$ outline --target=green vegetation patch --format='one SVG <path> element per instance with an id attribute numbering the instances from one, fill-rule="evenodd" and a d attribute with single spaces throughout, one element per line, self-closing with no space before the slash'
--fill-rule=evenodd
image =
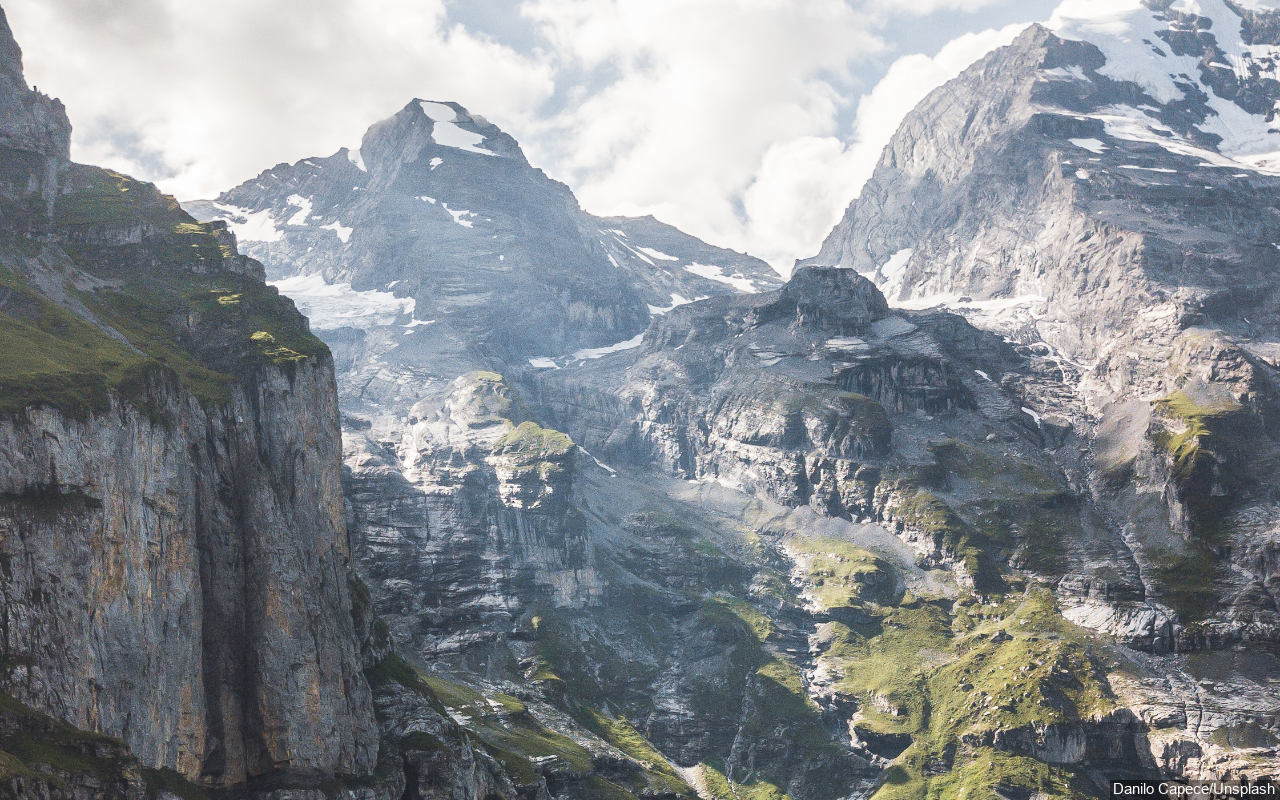
<path id="1" fill-rule="evenodd" d="M 69 192 L 59 198 L 54 221 L 67 255 L 85 272 L 100 279 L 95 289 L 70 289 L 91 313 L 85 316 L 74 304 L 48 298 L 26 277 L 33 268 L 65 273 L 65 263 L 55 244 L 32 251 L 6 243 L 0 264 L 0 414 L 43 403 L 79 417 L 108 408 L 113 393 L 149 412 L 151 388 L 162 375 L 173 375 L 207 405 L 225 403 L 238 376 L 263 364 L 289 364 L 327 351 L 289 300 L 256 279 L 223 269 L 223 261 L 231 254 L 216 226 L 195 222 L 172 200 L 151 187 L 107 170 L 75 166 Z M 121 245 L 111 243 L 119 225 L 131 226 Z"/>
<path id="2" fill-rule="evenodd" d="M 182 800 L 210 800 L 210 795 L 202 788 L 192 783 L 177 772 L 171 769 L 143 769 L 142 773 L 147 790 L 148 800 L 157 800 L 163 792 L 176 796 Z"/>
<path id="3" fill-rule="evenodd" d="M 375 690 L 391 681 L 414 691 L 427 699 L 440 714 L 463 720 L 462 724 L 503 767 L 517 784 L 530 785 L 541 779 L 541 762 L 550 760 L 557 771 L 585 776 L 593 767 L 590 753 L 571 739 L 548 728 L 537 720 L 517 698 L 502 693 L 485 693 L 460 682 L 419 669 L 394 653 L 365 673 Z M 411 743 L 415 749 L 428 749 L 431 743 L 420 738 Z"/>
<path id="4" fill-rule="evenodd" d="M 859 698 L 860 712 L 854 726 L 870 735 L 910 735 L 910 746 L 898 755 L 876 799 L 986 797 L 1041 791 L 1048 797 L 1076 797 L 1078 778 L 1071 770 L 992 750 L 987 744 L 998 730 L 1043 730 L 1044 726 L 1091 722 L 1115 710 L 1116 704 L 1102 668 L 1093 655 L 1088 634 L 1062 618 L 1049 592 L 1039 590 L 987 604 L 970 597 L 954 603 L 906 598 L 900 607 L 881 610 L 875 623 L 857 627 L 828 622 L 819 632 L 823 660 L 839 675 L 836 690 Z"/>
<path id="5" fill-rule="evenodd" d="M 889 564 L 871 552 L 834 537 L 807 536 L 793 538 L 788 543 L 797 556 L 798 564 L 806 568 L 805 586 L 820 609 L 859 608 L 865 603 L 893 603 L 896 599 L 896 580 Z"/>
<path id="6" fill-rule="evenodd" d="M 742 783 L 731 781 L 720 768 L 706 763 L 700 765 L 701 776 L 708 792 L 718 800 L 791 800 L 791 796 L 787 794 L 774 784 L 762 779 L 749 779 Z"/>
<path id="7" fill-rule="evenodd" d="M 58 227 L 92 226 L 97 227 L 117 227 L 129 225 L 154 224 L 171 230 L 181 223 L 196 224 L 181 209 L 176 200 L 158 192 L 153 185 L 141 182 L 111 170 L 73 164 L 67 191 L 58 197 L 54 207 L 53 222 Z"/>
<path id="8" fill-rule="evenodd" d="M 574 447 L 572 440 L 564 433 L 543 427 L 531 421 L 521 423 L 501 437 L 495 444 L 495 451 L 518 457 L 521 461 L 532 462 L 561 457 L 569 453 Z"/>
<path id="9" fill-rule="evenodd" d="M 1173 471 L 1176 478 L 1183 480 L 1191 478 L 1202 458 L 1202 445 L 1213 433 L 1215 422 L 1225 415 L 1240 409 L 1238 404 L 1225 402 L 1210 404 L 1197 403 L 1186 391 L 1177 391 L 1156 402 L 1156 408 L 1164 417 L 1180 422 L 1181 430 L 1174 432 L 1165 431 L 1155 434 L 1154 441 L 1173 458 Z"/>
<path id="10" fill-rule="evenodd" d="M 587 709 L 576 717 L 586 728 L 627 755 L 643 768 L 648 791 L 643 794 L 671 794 L 682 797 L 696 797 L 696 793 L 675 770 L 663 755 L 642 735 L 624 719 L 612 717 L 593 709 Z"/>
<path id="11" fill-rule="evenodd" d="M 11 777 L 39 778 L 53 786 L 60 787 L 66 784 L 55 772 L 79 776 L 90 776 L 103 783 L 113 781 L 131 765 L 127 747 L 117 739 L 77 728 L 22 704 L 6 693 L 0 692 L 0 716 L 17 717 L 19 721 L 12 732 L 0 736 L 0 780 Z"/>

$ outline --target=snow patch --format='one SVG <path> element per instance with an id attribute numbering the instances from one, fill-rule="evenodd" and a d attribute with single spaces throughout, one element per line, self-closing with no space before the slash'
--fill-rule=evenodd
<path id="1" fill-rule="evenodd" d="M 1043 74 L 1051 78 L 1078 81 L 1085 81 L 1089 80 L 1082 67 L 1075 65 L 1069 66 L 1043 70 Z"/>
<path id="2" fill-rule="evenodd" d="M 1104 153 L 1108 148 L 1103 142 L 1095 138 L 1071 138 L 1069 141 L 1076 146 L 1097 154 Z"/>
<path id="3" fill-rule="evenodd" d="M 358 291 L 352 289 L 350 283 L 327 283 L 321 275 L 312 274 L 291 277 L 269 283 L 282 293 L 294 300 L 301 312 L 309 318 L 312 328 L 318 330 L 333 330 L 345 327 L 366 328 L 392 325 L 405 315 L 413 316 L 416 304 L 414 298 L 400 298 L 391 293 L 376 290 Z"/>
<path id="4" fill-rule="evenodd" d="M 345 243 L 349 241 L 353 228 L 351 227 L 342 226 L 340 222 L 336 220 L 328 225 L 321 226 L 321 230 L 333 230 L 341 242 Z"/>
<path id="5" fill-rule="evenodd" d="M 1207 116 L 1197 127 L 1205 133 L 1220 137 L 1218 153 L 1254 170 L 1280 174 L 1280 131 L 1272 130 L 1265 116 L 1248 112 L 1234 102 L 1218 95 L 1202 78 L 1199 57 L 1174 55 L 1159 34 L 1172 26 L 1162 12 L 1147 7 L 1141 0 L 1065 0 L 1054 12 L 1048 26 L 1063 38 L 1089 41 L 1100 49 L 1107 61 L 1098 72 L 1114 79 L 1135 83 L 1161 104 L 1171 104 L 1186 99 L 1185 83 L 1189 80 L 1206 94 Z M 1266 75 L 1277 70 L 1275 47 L 1244 43 L 1241 16 L 1222 0 L 1177 0 L 1170 10 L 1206 16 L 1213 23 L 1209 31 L 1225 56 L 1225 65 L 1240 75 L 1248 75 L 1255 69 Z M 1176 153 L 1193 145 L 1151 139 L 1151 133 L 1131 131 L 1134 135 L 1121 137 L 1155 142 Z M 1169 130 L 1148 117 L 1141 126 L 1153 130 Z"/>
<path id="6" fill-rule="evenodd" d="M 433 123 L 432 137 L 435 142 L 443 146 L 496 158 L 498 154 L 481 147 L 485 137 L 481 134 L 466 130 L 458 125 L 458 113 L 451 107 L 442 103 L 427 101 L 419 101 L 420 108 Z"/>
<path id="7" fill-rule="evenodd" d="M 679 261 L 682 259 L 652 248 L 640 246 L 638 249 L 655 259 L 666 261 Z"/>
<path id="8" fill-rule="evenodd" d="M 879 266 L 876 272 L 883 287 L 883 292 L 886 297 L 897 296 L 901 291 L 906 265 L 914 253 L 913 248 L 905 248 L 896 252 L 883 264 Z"/>
<path id="9" fill-rule="evenodd" d="M 361 171 L 367 172 L 367 168 L 363 159 L 360 148 L 348 149 L 347 156 L 348 160 Z"/>
<path id="10" fill-rule="evenodd" d="M 684 267 L 685 271 L 707 279 L 732 286 L 740 292 L 749 293 L 755 293 L 757 289 L 752 281 L 746 278 L 740 272 L 732 276 L 726 276 L 721 267 L 714 265 L 692 263 Z"/>
<path id="11" fill-rule="evenodd" d="M 293 194 L 287 198 L 287 202 L 292 206 L 300 209 L 284 223 L 289 226 L 305 226 L 312 210 L 312 200 L 301 196 L 297 194 Z"/>
<path id="12" fill-rule="evenodd" d="M 529 366 L 539 369 L 553 369 L 558 368 L 558 366 L 553 359 L 542 357 L 528 359 Z"/>
<path id="13" fill-rule="evenodd" d="M 573 353 L 572 360 L 588 360 L 597 359 L 613 353 L 638 348 L 642 343 L 644 334 L 642 332 L 627 340 L 603 347 L 581 349 Z"/>
<path id="14" fill-rule="evenodd" d="M 441 157 L 433 157 L 429 162 L 429 168 L 433 170 L 445 162 Z"/>
<path id="15" fill-rule="evenodd" d="M 671 293 L 671 305 L 666 307 L 657 307 L 647 303 L 647 308 L 652 315 L 659 316 L 668 312 L 679 306 L 687 304 L 695 301 L 676 293 Z M 706 299 L 700 296 L 697 300 Z"/>
<path id="16" fill-rule="evenodd" d="M 276 242 L 284 235 L 276 226 L 276 222 L 269 209 L 252 212 L 247 209 L 225 204 L 214 202 L 213 206 L 224 214 L 229 228 L 236 236 L 239 241 Z"/>
<path id="17" fill-rule="evenodd" d="M 451 216 L 456 224 L 468 228 L 474 228 L 474 220 L 477 216 L 474 212 L 467 210 L 450 208 L 447 203 L 441 203 L 441 205 Z"/>

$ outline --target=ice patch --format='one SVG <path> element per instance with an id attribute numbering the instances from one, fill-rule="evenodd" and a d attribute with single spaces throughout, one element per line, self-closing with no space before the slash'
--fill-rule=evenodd
<path id="1" fill-rule="evenodd" d="M 454 209 L 449 207 L 447 203 L 441 203 L 442 207 L 450 214 L 454 222 L 463 227 L 474 228 L 474 220 L 477 216 L 475 213 L 464 209 Z"/>
<path id="2" fill-rule="evenodd" d="M 752 293 L 758 291 L 752 281 L 738 273 L 733 276 L 726 276 L 720 266 L 694 263 L 684 266 L 685 271 L 713 281 L 729 285 L 741 292 Z"/>
<path id="3" fill-rule="evenodd" d="M 693 302 L 695 301 L 676 293 L 671 293 L 671 305 L 666 307 L 657 307 L 647 303 L 647 308 L 652 315 L 659 316 L 668 312 L 679 306 Z M 697 300 L 705 299 L 700 296 Z"/>
<path id="4" fill-rule="evenodd" d="M 276 242 L 284 235 L 277 227 L 269 208 L 254 212 L 234 206 L 214 202 L 212 205 L 224 214 L 229 228 L 240 241 Z"/>
<path id="5" fill-rule="evenodd" d="M 287 198 L 287 202 L 292 206 L 298 207 L 300 209 L 288 219 L 285 224 L 289 226 L 305 226 L 311 214 L 312 206 L 312 201 L 295 193 Z"/>
<path id="6" fill-rule="evenodd" d="M 321 230 L 333 230 L 341 242 L 345 243 L 349 241 L 350 236 L 353 231 L 353 227 L 348 227 L 342 226 L 340 222 L 336 220 L 328 225 L 321 226 Z"/>
<path id="7" fill-rule="evenodd" d="M 419 104 L 424 113 L 433 121 L 432 137 L 435 142 L 443 146 L 497 158 L 498 154 L 481 147 L 485 136 L 464 129 L 458 125 L 458 113 L 452 108 L 442 103 L 421 100 Z"/>
<path id="8" fill-rule="evenodd" d="M 539 369 L 554 369 L 558 367 L 553 359 L 542 357 L 528 359 L 529 366 Z"/>
<path id="9" fill-rule="evenodd" d="M 345 327 L 366 329 L 371 327 L 392 325 L 405 315 L 413 316 L 416 304 L 414 298 L 400 298 L 391 293 L 376 290 L 358 291 L 352 289 L 349 283 L 326 283 L 322 275 L 312 274 L 291 277 L 269 283 L 296 302 L 301 312 L 309 318 L 314 330 L 333 330 Z"/>
<path id="10" fill-rule="evenodd" d="M 681 259 L 652 248 L 640 246 L 638 249 L 653 258 L 665 261 L 680 261 Z"/>
<path id="11" fill-rule="evenodd" d="M 603 347 L 581 349 L 573 353 L 572 360 L 588 360 L 597 359 L 613 353 L 638 348 L 642 343 L 644 334 L 643 331 L 630 339 Z"/>
<path id="12" fill-rule="evenodd" d="M 1069 141 L 1076 146 L 1097 154 L 1104 153 L 1108 148 L 1103 142 L 1095 138 L 1072 138 Z"/>

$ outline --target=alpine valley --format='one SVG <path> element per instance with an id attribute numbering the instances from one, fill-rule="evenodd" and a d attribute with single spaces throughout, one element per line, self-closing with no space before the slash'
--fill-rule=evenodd
<path id="1" fill-rule="evenodd" d="M 930 94 L 900 125 L 870 178 L 816 254 L 783 279 L 760 259 L 707 244 L 653 218 L 599 218 L 527 160 L 515 138 L 456 102 L 414 100 L 367 131 L 359 146 L 276 166 L 212 199 L 179 204 L 143 181 L 69 160 L 70 125 L 61 103 L 27 87 L 18 47 L 0 11 L 0 797 L 76 800 L 800 800 L 1107 797 L 1112 780 L 1280 777 L 1280 13 L 1259 0 L 1072 1 Z"/>

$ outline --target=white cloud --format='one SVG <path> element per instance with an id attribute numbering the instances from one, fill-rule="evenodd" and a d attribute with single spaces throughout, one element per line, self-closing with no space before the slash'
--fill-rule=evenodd
<path id="1" fill-rule="evenodd" d="M 213 5 L 177 0 L 127 0 L 105 4 L 91 0 L 9 0 L 4 4 L 24 52 L 29 81 L 65 100 L 73 123 L 73 157 L 145 176 L 179 197 L 209 196 L 279 162 L 332 153 L 340 146 L 356 144 L 370 123 L 393 113 L 415 96 L 454 98 L 486 113 L 498 123 L 515 128 L 553 91 L 551 72 L 537 57 L 519 53 L 446 23 L 444 0 L 318 0 L 306 3 L 229 0 Z"/>
<path id="2" fill-rule="evenodd" d="M 931 90 L 989 50 L 1012 39 L 1022 25 L 960 36 L 934 54 L 899 57 L 875 89 L 859 99 L 851 142 L 840 139 L 837 120 L 850 99 L 844 94 L 851 69 L 885 47 L 868 23 L 867 9 L 836 0 L 796 4 L 787 0 L 761 0 L 748 4 L 726 0 L 529 0 L 522 12 L 541 25 L 561 63 L 589 76 L 606 69 L 612 77 L 601 87 L 580 87 L 584 95 L 574 107 L 547 122 L 529 144 L 536 162 L 554 164 L 588 209 L 605 215 L 650 213 L 707 240 L 752 252 L 785 271 L 797 257 L 811 255 L 870 173 L 879 154 L 904 115 Z M 891 6 L 894 13 L 926 14 L 942 8 L 972 9 L 994 0 L 923 0 Z"/>
<path id="3" fill-rule="evenodd" d="M 806 137 L 773 143 L 764 157 L 754 182 L 744 194 L 746 244 L 748 249 L 781 269 L 789 269 L 795 258 L 812 255 L 873 171 L 882 151 L 906 115 L 929 93 L 991 50 L 1008 43 L 1026 26 L 1012 25 L 1000 29 L 962 35 L 948 43 L 934 57 L 916 53 L 896 59 L 878 84 L 859 100 L 852 138 L 847 144 L 833 137 Z"/>
<path id="4" fill-rule="evenodd" d="M 819 134 L 834 135 L 843 98 L 836 87 L 848 79 L 850 65 L 883 47 L 854 7 L 841 0 L 813 0 L 799 5 L 789 0 L 612 0 L 530 0 L 522 8 L 552 43 L 561 71 L 585 75 L 581 101 L 546 123 L 546 131 L 529 143 L 536 161 L 553 163 L 589 209 L 603 213 L 652 213 L 709 240 L 743 245 L 743 225 L 738 203 L 772 144 Z M 601 69 L 613 76 L 601 87 L 586 86 Z"/>

